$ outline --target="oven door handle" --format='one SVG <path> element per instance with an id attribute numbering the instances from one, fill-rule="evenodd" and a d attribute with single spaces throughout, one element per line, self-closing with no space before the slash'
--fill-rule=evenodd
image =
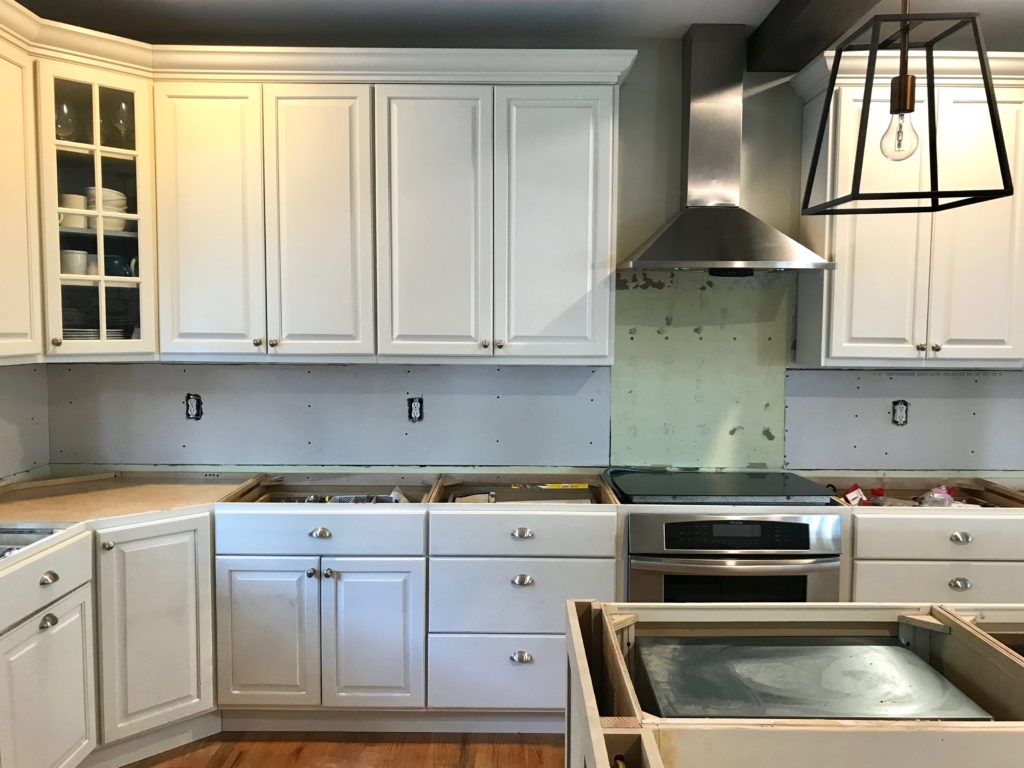
<path id="1" fill-rule="evenodd" d="M 832 571 L 840 568 L 840 556 L 819 558 L 775 559 L 713 559 L 663 558 L 630 557 L 629 566 L 631 570 L 653 571 L 668 574 L 693 575 L 706 575 L 710 574 L 723 575 L 800 575 Z"/>

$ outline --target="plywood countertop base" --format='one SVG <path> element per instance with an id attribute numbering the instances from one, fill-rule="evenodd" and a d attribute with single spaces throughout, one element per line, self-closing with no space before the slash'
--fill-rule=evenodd
<path id="1" fill-rule="evenodd" d="M 110 473 L 89 478 L 65 479 L 13 485 L 0 489 L 0 523 L 15 522 L 73 523 L 212 503 L 232 497 L 248 481 L 248 476 L 223 476 L 215 478 L 204 478 L 198 474 Z"/>

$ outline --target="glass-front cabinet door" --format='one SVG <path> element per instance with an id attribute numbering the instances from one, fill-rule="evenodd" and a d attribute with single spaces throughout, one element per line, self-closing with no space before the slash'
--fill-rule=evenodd
<path id="1" fill-rule="evenodd" d="M 89 68 L 44 61 L 38 65 L 42 232 L 45 275 L 48 355 L 151 353 L 156 351 L 152 173 L 151 83 L 147 80 Z"/>

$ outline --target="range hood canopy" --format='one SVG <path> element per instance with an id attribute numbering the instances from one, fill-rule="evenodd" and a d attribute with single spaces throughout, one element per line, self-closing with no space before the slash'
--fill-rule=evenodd
<path id="1" fill-rule="evenodd" d="M 746 51 L 746 31 L 743 25 L 692 24 L 683 39 L 683 174 L 686 186 L 686 207 L 645 243 L 621 266 L 629 268 L 716 270 L 831 269 L 834 265 L 740 207 L 740 164 L 742 140 L 743 91 Z"/>

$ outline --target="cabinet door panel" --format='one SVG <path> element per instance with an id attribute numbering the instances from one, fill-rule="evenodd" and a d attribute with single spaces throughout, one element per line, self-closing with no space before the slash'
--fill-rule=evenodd
<path id="1" fill-rule="evenodd" d="M 96 747 L 95 696 L 91 585 L 85 585 L 0 638 L 0 764 L 14 768 L 74 768 Z M 57 622 L 48 628 L 40 625 L 46 615 Z"/>
<path id="2" fill-rule="evenodd" d="M 482 86 L 393 85 L 375 87 L 375 115 L 377 227 L 378 352 L 384 355 L 491 355 L 493 243 L 493 88 Z"/>
<path id="3" fill-rule="evenodd" d="M 833 277 L 830 355 L 839 358 L 924 358 L 925 353 L 915 348 L 926 341 L 931 219 L 930 214 L 891 214 L 856 216 L 836 216 L 834 222 L 834 259 L 837 265 Z M 876 88 L 873 93 L 862 183 L 862 192 L 921 190 L 928 185 L 926 121 L 918 119 L 921 146 L 912 158 L 896 163 L 885 158 L 878 149 L 879 141 L 890 122 L 888 89 Z M 860 88 L 841 88 L 836 124 L 838 149 L 835 188 L 840 195 L 850 191 L 863 94 Z M 918 103 L 918 116 L 924 118 L 923 92 Z"/>
<path id="4" fill-rule="evenodd" d="M 261 85 L 245 84 L 195 83 L 159 83 L 155 85 L 158 228 L 161 310 L 161 348 L 163 352 L 264 354 L 266 345 L 254 346 L 253 339 L 266 337 L 261 116 Z"/>
<path id="5" fill-rule="evenodd" d="M 0 111 L 0 243 L 0 342 L 0 356 L 30 355 L 43 353 L 41 318 L 42 297 L 40 284 L 36 195 L 35 134 L 32 86 L 32 66 L 29 57 L 0 39 L 0 102 L 6 106 Z"/>
<path id="6" fill-rule="evenodd" d="M 382 559 L 378 558 L 323 558 L 322 567 L 334 571 L 331 577 L 325 576 L 322 592 L 323 704 L 329 707 L 361 707 L 422 708 L 425 703 L 425 558 Z"/>
<path id="7" fill-rule="evenodd" d="M 520 86 L 495 89 L 495 322 L 496 356 L 607 356 L 610 352 L 611 259 L 611 195 L 613 88 L 602 86 Z"/>
<path id="8" fill-rule="evenodd" d="M 216 557 L 217 601 L 217 657 L 219 704 L 292 706 L 320 704 L 319 570 L 320 560 L 316 557 Z M 306 576 L 310 568 L 316 575 Z"/>
<path id="9" fill-rule="evenodd" d="M 374 330 L 371 87 L 367 85 L 269 85 L 265 86 L 264 146 L 266 189 L 268 336 L 280 342 L 270 354 L 374 354 L 375 348 Z"/>
<path id="10" fill-rule="evenodd" d="M 991 359 L 1024 358 L 1024 233 L 1021 222 L 1024 194 L 1012 196 L 935 214 L 929 341 L 942 347 L 931 354 L 938 359 L 986 358 Z M 939 176 L 943 189 L 996 189 L 1002 187 L 984 89 L 976 88 L 946 88 L 939 91 Z M 1000 89 L 997 94 L 1001 122 L 1015 184 L 1024 183 L 1024 89 Z"/>
<path id="11" fill-rule="evenodd" d="M 109 743 L 214 709 L 212 558 L 210 513 L 206 512 L 170 520 L 97 530 L 100 618 L 102 721 L 103 743 Z"/>

